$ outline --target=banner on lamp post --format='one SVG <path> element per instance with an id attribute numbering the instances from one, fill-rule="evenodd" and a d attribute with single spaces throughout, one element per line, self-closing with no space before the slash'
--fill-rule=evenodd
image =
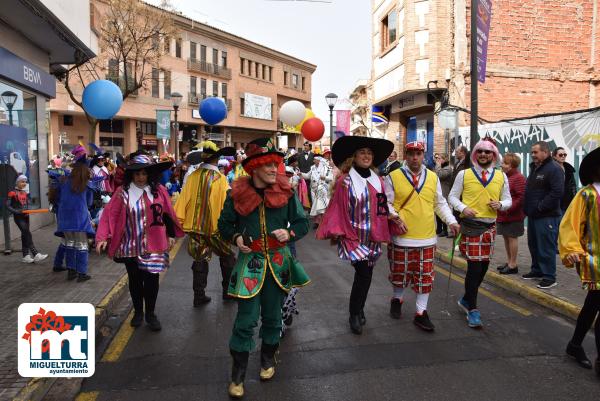
<path id="1" fill-rule="evenodd" d="M 345 133 L 345 135 L 349 135 L 350 131 L 351 118 L 351 114 L 350 110 L 336 110 L 336 128 L 336 132 L 340 131 Z"/>
<path id="2" fill-rule="evenodd" d="M 157 128 L 156 132 L 157 138 L 162 139 L 169 139 L 171 135 L 171 119 L 170 121 L 171 114 L 171 110 L 156 110 L 156 120 Z"/>
<path id="3" fill-rule="evenodd" d="M 487 54 L 488 40 L 492 11 L 492 0 L 477 0 L 477 7 L 477 63 L 478 79 L 481 83 L 485 82 Z"/>

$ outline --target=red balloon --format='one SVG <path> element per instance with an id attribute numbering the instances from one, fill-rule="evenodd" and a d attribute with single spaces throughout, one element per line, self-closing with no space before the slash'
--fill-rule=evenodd
<path id="1" fill-rule="evenodd" d="M 325 128 L 323 122 L 318 118 L 314 117 L 305 121 L 302 126 L 301 131 L 303 135 L 306 140 L 311 142 L 315 142 L 321 139 L 324 133 Z"/>

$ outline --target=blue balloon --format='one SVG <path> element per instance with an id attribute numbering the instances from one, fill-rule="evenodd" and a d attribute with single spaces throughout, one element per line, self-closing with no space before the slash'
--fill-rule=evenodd
<path id="1" fill-rule="evenodd" d="M 84 90 L 82 98 L 82 103 L 85 110 L 88 114 L 97 119 L 110 119 L 118 113 L 123 102 L 122 93 L 119 87 L 111 81 L 105 80 L 97 80 L 88 85 Z"/>
<path id="2" fill-rule="evenodd" d="M 202 101 L 199 107 L 200 116 L 207 124 L 212 125 L 216 125 L 227 117 L 227 108 L 225 102 L 221 98 L 213 97 L 209 97 Z"/>

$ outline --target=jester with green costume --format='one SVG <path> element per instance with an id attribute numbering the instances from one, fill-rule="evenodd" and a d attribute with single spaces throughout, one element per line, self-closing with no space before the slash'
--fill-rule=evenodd
<path id="1" fill-rule="evenodd" d="M 291 240 L 296 241 L 306 235 L 309 229 L 309 223 L 299 199 L 295 195 L 285 175 L 277 173 L 285 155 L 276 151 L 270 139 L 264 138 L 251 141 L 245 148 L 247 158 L 241 163 L 249 176 L 239 178 L 232 183 L 232 188 L 227 197 L 217 225 L 223 239 L 230 241 L 239 248 L 239 254 L 229 282 L 228 294 L 238 298 L 238 311 L 229 345 L 233 360 L 232 381 L 229 386 L 229 395 L 240 399 L 244 394 L 244 380 L 250 351 L 254 348 L 253 334 L 259 318 L 263 318 L 260 333 L 262 339 L 260 380 L 270 380 L 275 372 L 275 354 L 278 349 L 282 322 L 282 306 L 284 298 L 291 288 L 307 285 L 310 281 L 302 266 L 291 255 L 287 243 Z"/>

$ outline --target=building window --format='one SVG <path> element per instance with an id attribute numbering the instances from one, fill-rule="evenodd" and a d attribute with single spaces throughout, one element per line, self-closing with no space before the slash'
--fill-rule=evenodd
<path id="1" fill-rule="evenodd" d="M 272 76 L 273 67 L 268 67 L 269 72 L 268 77 L 268 79 L 271 83 L 273 81 Z"/>
<path id="2" fill-rule="evenodd" d="M 109 59 L 108 64 L 108 80 L 112 81 L 118 85 L 119 71 L 119 64 L 117 60 L 113 59 Z"/>
<path id="3" fill-rule="evenodd" d="M 259 70 L 260 66 L 259 63 L 255 63 L 255 77 L 258 78 L 259 78 Z"/>
<path id="4" fill-rule="evenodd" d="M 197 56 L 196 52 L 197 48 L 197 44 L 194 42 L 190 42 L 190 59 L 194 61 L 195 61 Z"/>
<path id="5" fill-rule="evenodd" d="M 169 71 L 163 71 L 164 77 L 164 99 L 170 99 L 171 97 L 171 72 Z"/>
<path id="6" fill-rule="evenodd" d="M 190 93 L 196 95 L 197 89 L 197 79 L 195 76 L 191 76 L 190 79 Z"/>
<path id="7" fill-rule="evenodd" d="M 202 62 L 206 62 L 207 50 L 206 46 L 202 45 L 201 44 L 200 51 L 200 61 Z"/>
<path id="8" fill-rule="evenodd" d="M 222 83 L 221 86 L 221 97 L 225 99 L 227 98 L 227 83 Z"/>
<path id="9" fill-rule="evenodd" d="M 301 79 L 301 88 L 304 92 L 305 89 L 305 85 L 306 79 L 307 78 L 303 77 Z"/>
<path id="10" fill-rule="evenodd" d="M 165 54 L 169 54 L 170 56 L 170 50 L 171 38 L 167 36 L 167 37 L 164 38 L 164 50 Z"/>
<path id="11" fill-rule="evenodd" d="M 100 132 L 119 133 L 124 133 L 124 120 L 108 119 L 110 120 L 99 120 L 99 128 Z"/>
<path id="12" fill-rule="evenodd" d="M 391 10 L 387 15 L 382 21 L 381 32 L 381 39 L 382 43 L 381 50 L 384 51 L 396 42 L 398 30 L 397 31 L 398 19 L 398 14 L 397 10 Z"/>
<path id="13" fill-rule="evenodd" d="M 221 58 L 221 63 L 222 67 L 227 67 L 227 53 L 226 51 L 222 51 Z"/>
<path id="14" fill-rule="evenodd" d="M 251 60 L 248 60 L 248 75 L 250 76 L 252 75 L 253 67 L 252 69 L 253 63 Z"/>
<path id="15" fill-rule="evenodd" d="M 202 97 L 205 97 L 206 93 L 207 82 L 206 79 L 202 78 L 201 77 L 200 86 L 200 93 Z"/>
<path id="16" fill-rule="evenodd" d="M 156 68 L 152 68 L 152 82 L 151 93 L 152 97 L 157 98 L 159 98 L 159 70 Z"/>
<path id="17" fill-rule="evenodd" d="M 240 98 L 240 115 L 244 116 L 245 114 L 245 100 L 242 96 L 242 98 Z"/>
<path id="18" fill-rule="evenodd" d="M 63 126 L 73 126 L 73 116 L 71 115 L 63 115 Z"/>
<path id="19" fill-rule="evenodd" d="M 267 79 L 267 68 L 269 68 L 265 65 L 262 65 L 262 79 L 265 80 Z"/>
<path id="20" fill-rule="evenodd" d="M 295 88 L 299 87 L 298 86 L 298 80 L 299 78 L 297 74 L 292 74 L 292 86 Z"/>
<path id="21" fill-rule="evenodd" d="M 156 135 L 156 123 L 152 122 L 147 122 L 141 121 L 137 123 L 139 123 L 140 131 L 145 135 Z"/>
<path id="22" fill-rule="evenodd" d="M 176 40 L 175 47 L 175 55 L 177 58 L 181 58 L 182 46 L 182 40 L 181 38 L 177 38 Z"/>
<path id="23" fill-rule="evenodd" d="M 214 97 L 218 97 L 218 83 L 219 85 L 218 81 L 213 81 L 213 89 L 212 87 L 213 95 Z"/>
<path id="24" fill-rule="evenodd" d="M 240 58 L 240 72 L 241 74 L 245 74 L 245 68 L 246 60 L 244 58 Z"/>
<path id="25" fill-rule="evenodd" d="M 288 72 L 286 71 L 284 71 L 284 85 L 287 86 L 288 84 Z"/>
<path id="26" fill-rule="evenodd" d="M 218 65 L 218 49 L 213 49 L 212 58 L 212 62 L 214 65 Z"/>

